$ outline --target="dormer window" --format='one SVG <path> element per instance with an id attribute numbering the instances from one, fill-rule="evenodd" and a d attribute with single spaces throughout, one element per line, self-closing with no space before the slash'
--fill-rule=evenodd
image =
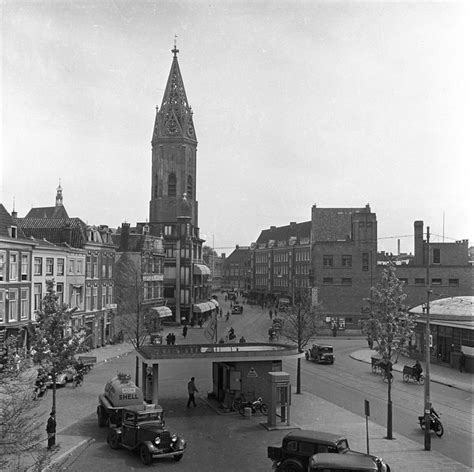
<path id="1" fill-rule="evenodd" d="M 10 237 L 14 239 L 17 239 L 18 235 L 17 230 L 17 226 L 11 226 L 10 229 Z"/>

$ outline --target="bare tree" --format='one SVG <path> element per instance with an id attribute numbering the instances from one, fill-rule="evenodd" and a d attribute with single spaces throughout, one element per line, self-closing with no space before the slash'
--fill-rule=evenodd
<path id="1" fill-rule="evenodd" d="M 322 316 L 318 310 L 317 306 L 313 305 L 311 297 L 311 289 L 306 290 L 301 290 L 297 292 L 293 305 L 285 309 L 282 313 L 284 322 L 283 323 L 281 334 L 297 346 L 299 353 L 303 353 L 306 346 L 313 336 L 315 336 L 322 325 Z M 301 357 L 298 357 L 297 364 L 297 382 L 296 393 L 301 394 Z"/>
<path id="2" fill-rule="evenodd" d="M 22 350 L 17 349 L 18 341 L 17 337 L 11 335 L 6 341 L 0 369 L 0 470 L 21 470 L 35 472 L 41 471 L 47 464 L 49 460 L 49 455 L 42 444 L 44 438 L 41 414 L 38 407 L 39 403 L 33 400 L 33 385 L 35 378 L 35 371 L 30 368 L 31 363 Z"/>
<path id="3" fill-rule="evenodd" d="M 387 439 L 393 439 L 392 428 L 391 365 L 396 363 L 402 350 L 408 343 L 414 332 L 415 323 L 414 316 L 407 311 L 403 303 L 406 297 L 403 291 L 403 283 L 396 277 L 396 267 L 391 261 L 380 276 L 380 281 L 376 286 L 371 288 L 371 298 L 367 300 L 370 304 L 370 317 L 363 324 L 363 331 L 380 356 L 385 369 L 388 383 L 387 428 Z"/>
<path id="4" fill-rule="evenodd" d="M 146 312 L 144 308 L 144 286 L 141 268 L 140 254 L 136 253 L 123 253 L 115 265 L 115 291 L 117 306 L 116 329 L 119 329 L 136 350 L 145 344 L 146 340 L 153 328 L 153 316 Z M 136 362 L 135 381 L 138 385 L 139 362 L 137 357 Z"/>

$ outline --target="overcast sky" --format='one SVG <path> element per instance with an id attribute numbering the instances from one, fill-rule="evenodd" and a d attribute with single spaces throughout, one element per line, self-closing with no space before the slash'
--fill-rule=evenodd
<path id="1" fill-rule="evenodd" d="M 19 216 L 24 216 L 32 206 L 53 206 L 59 178 L 63 186 L 64 204 L 71 217 L 79 217 L 90 224 L 115 226 L 147 220 L 151 188 L 151 140 L 156 105 L 160 105 L 172 61 L 173 40 L 177 34 L 178 58 L 189 102 L 193 109 L 198 143 L 197 195 L 201 233 L 218 252 L 230 253 L 235 244 L 247 245 L 256 240 L 264 228 L 311 220 L 311 207 L 362 207 L 369 203 L 378 220 L 380 250 L 396 252 L 399 238 L 402 251 L 413 252 L 413 221 L 422 219 L 430 228 L 433 241 L 463 239 L 474 240 L 472 209 L 472 146 L 467 152 L 473 129 L 472 8 L 459 2 L 425 2 L 241 1 L 2 1 L 2 124 L 1 201 L 10 212 L 14 201 Z"/>

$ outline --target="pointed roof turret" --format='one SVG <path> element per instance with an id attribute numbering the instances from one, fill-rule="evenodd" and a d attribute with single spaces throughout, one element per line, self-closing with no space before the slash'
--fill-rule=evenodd
<path id="1" fill-rule="evenodd" d="M 177 55 L 179 51 L 175 43 L 174 48 L 170 51 L 174 54 L 170 72 L 161 105 L 161 109 L 156 108 L 156 116 L 152 143 L 159 138 L 186 138 L 192 141 L 196 142 L 196 138 L 192 116 L 193 112 L 188 102 L 181 73 L 179 67 Z"/>
<path id="2" fill-rule="evenodd" d="M 62 192 L 61 181 L 59 178 L 59 184 L 57 188 L 56 201 L 56 207 L 61 206 L 63 206 L 63 197 Z"/>

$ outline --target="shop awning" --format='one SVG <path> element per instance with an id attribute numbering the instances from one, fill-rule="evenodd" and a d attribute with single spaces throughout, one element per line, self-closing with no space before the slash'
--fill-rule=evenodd
<path id="1" fill-rule="evenodd" d="M 213 303 L 209 302 L 204 302 L 202 303 L 194 304 L 193 308 L 193 312 L 196 313 L 204 313 L 215 309 L 216 307 Z"/>
<path id="2" fill-rule="evenodd" d="M 215 308 L 219 308 L 219 304 L 217 300 L 213 299 L 211 299 L 210 302 L 211 303 L 215 305 Z"/>
<path id="3" fill-rule="evenodd" d="M 159 318 L 164 318 L 170 316 L 172 316 L 172 312 L 170 308 L 165 306 L 162 306 L 158 307 L 153 307 L 152 310 L 153 310 L 157 313 Z"/>
<path id="4" fill-rule="evenodd" d="M 210 269 L 206 265 L 200 264 L 194 264 L 194 275 L 210 275 Z"/>

